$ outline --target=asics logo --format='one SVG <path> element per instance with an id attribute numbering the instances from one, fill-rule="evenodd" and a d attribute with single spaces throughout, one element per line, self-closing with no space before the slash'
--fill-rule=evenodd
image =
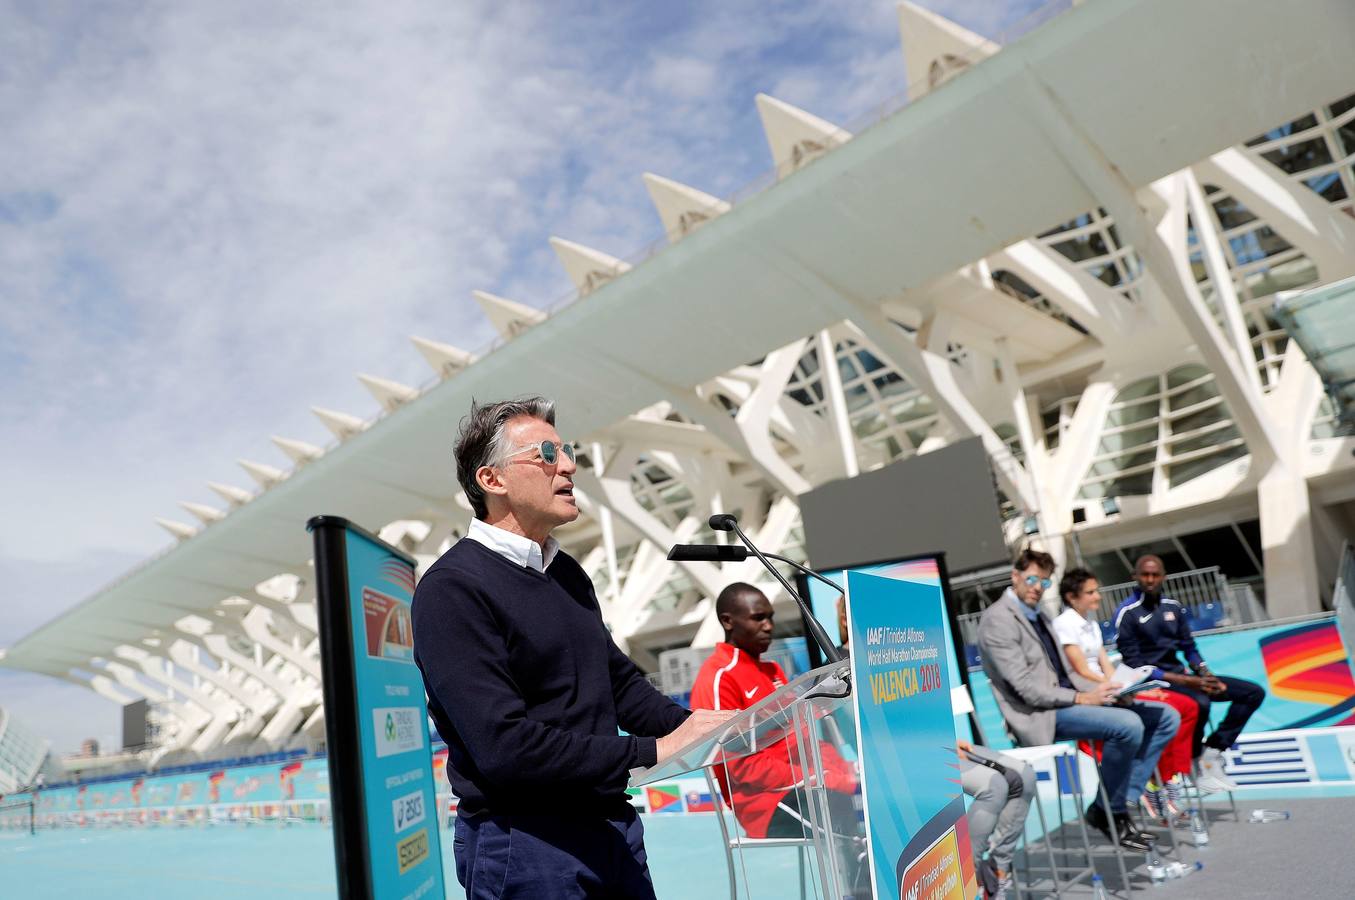
<path id="1" fill-rule="evenodd" d="M 1149 614 L 1144 616 L 1140 616 L 1138 620 L 1140 624 L 1144 624 L 1154 617 L 1152 614 Z"/>
<path id="2" fill-rule="evenodd" d="M 744 692 L 745 699 L 750 699 L 759 689 L 756 687 Z"/>

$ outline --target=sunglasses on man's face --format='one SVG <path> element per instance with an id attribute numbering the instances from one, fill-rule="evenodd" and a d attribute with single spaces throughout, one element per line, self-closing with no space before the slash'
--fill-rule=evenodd
<path id="1" fill-rule="evenodd" d="M 507 455 L 505 461 L 525 453 L 534 452 L 538 453 L 541 461 L 548 465 L 556 465 L 561 453 L 572 462 L 575 462 L 575 446 L 571 443 L 545 440 L 539 443 L 527 446 Z"/>
<path id="2" fill-rule="evenodd" d="M 1052 579 L 1033 575 L 1028 575 L 1024 577 L 1025 583 L 1029 586 L 1034 586 L 1038 584 L 1043 590 L 1048 590 L 1052 585 Z"/>

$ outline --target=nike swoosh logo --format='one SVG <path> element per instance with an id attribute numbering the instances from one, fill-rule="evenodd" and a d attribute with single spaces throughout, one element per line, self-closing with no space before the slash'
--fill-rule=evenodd
<path id="1" fill-rule="evenodd" d="M 1154 616 L 1151 614 L 1147 614 L 1149 615 L 1139 617 L 1138 621 L 1143 624 L 1149 621 Z"/>
<path id="2" fill-rule="evenodd" d="M 756 687 L 744 692 L 745 699 L 750 699 L 759 689 Z"/>

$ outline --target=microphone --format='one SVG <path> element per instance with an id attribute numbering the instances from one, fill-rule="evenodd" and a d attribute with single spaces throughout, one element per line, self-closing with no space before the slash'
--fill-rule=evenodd
<path id="1" fill-rule="evenodd" d="M 808 630 L 828 661 L 832 663 L 843 662 L 845 657 L 838 649 L 799 593 L 773 565 L 768 558 L 742 531 L 735 516 L 729 513 L 711 515 L 708 521 L 710 528 L 719 531 L 732 531 L 748 549 L 719 545 L 676 545 L 669 551 L 669 560 L 738 561 L 744 559 L 750 554 L 756 556 L 768 571 L 791 597 L 800 609 Z M 841 587 L 808 568 L 781 556 L 769 555 L 841 591 Z M 699 552 L 700 556 L 686 555 Z"/>
<path id="2" fill-rule="evenodd" d="M 749 554 L 746 548 L 741 546 L 723 545 L 677 544 L 672 547 L 666 558 L 671 561 L 689 561 L 734 562 L 745 560 Z"/>

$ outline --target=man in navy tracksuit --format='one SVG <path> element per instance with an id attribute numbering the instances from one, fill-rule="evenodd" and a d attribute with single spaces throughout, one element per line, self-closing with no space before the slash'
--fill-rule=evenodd
<path id="1" fill-rule="evenodd" d="M 429 711 L 449 749 L 447 774 L 459 802 L 454 838 L 455 871 L 469 898 L 654 898 L 640 823 L 625 794 L 630 770 L 653 765 L 734 715 L 730 712 L 689 712 L 658 693 L 610 639 L 589 576 L 549 533 L 579 515 L 573 492 L 574 452 L 555 432 L 553 404 L 541 398 L 474 406 L 461 428 L 455 451 L 459 481 L 475 513 L 467 536 L 452 546 L 422 577 L 412 601 L 414 652 L 429 698 Z"/>
<path id="2" fill-rule="evenodd" d="M 1119 608 L 1116 616 L 1117 646 L 1126 665 L 1133 667 L 1149 665 L 1160 669 L 1173 690 L 1191 697 L 1200 706 L 1193 743 L 1193 753 L 1199 769 L 1198 784 L 1204 792 L 1235 789 L 1236 785 L 1224 773 L 1222 752 L 1231 747 L 1251 716 L 1264 700 L 1266 691 L 1258 685 L 1244 679 L 1214 674 L 1201 657 L 1187 622 L 1184 607 L 1177 600 L 1161 596 L 1161 585 L 1165 577 L 1165 567 L 1159 556 L 1147 555 L 1136 561 L 1135 576 L 1138 587 Z M 1231 705 L 1221 724 L 1206 741 L 1204 736 L 1212 702 L 1227 702 Z M 1184 654 L 1191 672 L 1181 663 L 1179 653 Z"/>

